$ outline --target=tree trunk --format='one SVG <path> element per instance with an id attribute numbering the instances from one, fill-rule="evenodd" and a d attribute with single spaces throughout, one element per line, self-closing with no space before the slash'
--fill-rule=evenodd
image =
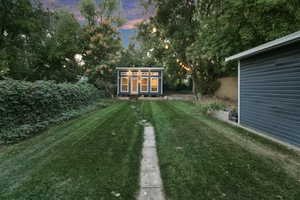
<path id="1" fill-rule="evenodd" d="M 192 76 L 192 92 L 195 96 L 196 94 L 196 82 L 194 78 Z"/>
<path id="2" fill-rule="evenodd" d="M 199 98 L 198 96 L 197 83 L 197 78 L 195 72 L 193 72 L 192 76 L 191 74 L 192 82 L 193 85 L 192 86 L 192 91 L 194 95 L 196 100 L 200 99 Z"/>

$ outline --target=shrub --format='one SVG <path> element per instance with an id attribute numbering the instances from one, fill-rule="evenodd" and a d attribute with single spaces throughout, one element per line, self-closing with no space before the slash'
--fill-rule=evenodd
<path id="1" fill-rule="evenodd" d="M 216 78 L 204 79 L 203 80 L 202 76 L 198 82 L 199 88 L 198 87 L 199 92 L 203 95 L 214 95 L 215 93 L 219 88 L 221 84 Z"/>
<path id="2" fill-rule="evenodd" d="M 45 127 L 59 115 L 90 104 L 96 101 L 103 93 L 97 89 L 93 85 L 87 84 L 75 84 L 67 83 L 55 84 L 54 82 L 48 81 L 27 82 L 8 79 L 8 80 L 0 80 L 0 141 L 7 143 L 9 141 L 13 141 L 17 138 L 26 138 L 34 132 L 32 126 L 34 126 L 36 130 L 38 126 Z"/>
<path id="3" fill-rule="evenodd" d="M 225 110 L 227 106 L 226 105 L 226 104 L 218 102 L 207 102 L 209 103 L 201 104 L 199 105 L 200 111 L 205 114 L 208 114 L 213 111 L 224 110 Z"/>

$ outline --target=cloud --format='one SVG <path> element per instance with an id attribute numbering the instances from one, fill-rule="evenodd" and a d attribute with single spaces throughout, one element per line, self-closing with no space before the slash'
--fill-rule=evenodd
<path id="1" fill-rule="evenodd" d="M 138 0 L 122 0 L 123 13 L 123 17 L 127 19 L 127 23 L 119 29 L 128 30 L 136 29 L 136 25 L 148 19 L 152 16 L 153 16 L 153 12 L 146 12 L 144 8 L 139 5 Z M 52 11 L 62 9 L 66 9 L 73 13 L 76 19 L 81 23 L 85 23 L 85 18 L 81 15 L 80 10 L 78 6 L 78 1 L 80 0 L 41 0 L 44 6 L 45 7 Z"/>
<path id="2" fill-rule="evenodd" d="M 45 7 L 54 7 L 52 6 L 56 5 L 57 1 L 56 3 L 56 0 L 42 0 L 42 4 L 43 3 Z"/>
<path id="3" fill-rule="evenodd" d="M 140 24 L 141 23 L 146 20 L 148 19 L 142 18 L 137 18 L 139 19 L 134 19 L 129 21 L 124 25 L 121 27 L 121 29 L 128 30 L 132 29 L 136 29 L 136 25 Z"/>

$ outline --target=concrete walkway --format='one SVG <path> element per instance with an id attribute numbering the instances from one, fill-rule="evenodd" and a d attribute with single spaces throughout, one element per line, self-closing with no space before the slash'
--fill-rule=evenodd
<path id="1" fill-rule="evenodd" d="M 143 148 L 142 152 L 143 158 L 141 162 L 140 183 L 140 192 L 138 196 L 138 200 L 165 200 L 163 192 L 162 179 L 161 181 L 160 171 L 158 163 L 158 159 L 157 155 L 155 137 L 154 129 L 151 125 L 146 125 L 144 131 L 144 141 Z"/>

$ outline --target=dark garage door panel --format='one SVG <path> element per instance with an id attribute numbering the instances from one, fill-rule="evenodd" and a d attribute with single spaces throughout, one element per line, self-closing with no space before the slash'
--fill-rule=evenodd
<path id="1" fill-rule="evenodd" d="M 296 43 L 291 45 L 246 59 L 241 61 L 240 76 L 240 121 L 241 125 L 247 126 L 292 144 L 300 146 L 300 43 Z"/>

